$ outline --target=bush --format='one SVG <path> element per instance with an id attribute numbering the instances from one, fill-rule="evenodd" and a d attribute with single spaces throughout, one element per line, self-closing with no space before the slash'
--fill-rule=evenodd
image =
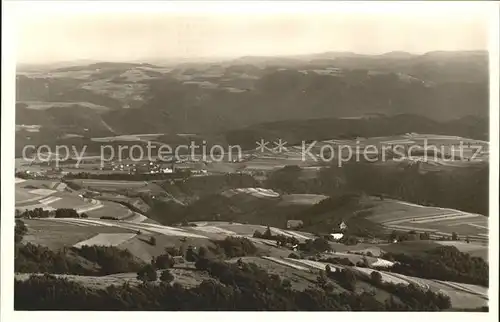
<path id="1" fill-rule="evenodd" d="M 253 237 L 256 238 L 262 238 L 263 234 L 259 231 L 257 230 L 255 231 L 254 232 Z"/>
<path id="2" fill-rule="evenodd" d="M 15 243 L 20 243 L 27 232 L 27 228 L 25 224 L 22 220 L 18 219 L 16 219 L 15 222 Z"/>
<path id="3" fill-rule="evenodd" d="M 172 282 L 174 279 L 174 277 L 169 270 L 165 270 L 161 273 L 160 278 L 160 280 L 163 282 L 168 283 Z"/>
<path id="4" fill-rule="evenodd" d="M 343 244 L 348 245 L 357 245 L 359 241 L 358 240 L 355 236 L 344 236 L 341 241 Z"/>
<path id="5" fill-rule="evenodd" d="M 288 257 L 291 258 L 296 259 L 300 259 L 300 256 L 295 253 L 291 252 L 293 253 L 290 253 Z"/>
<path id="6" fill-rule="evenodd" d="M 24 245 L 20 244 L 15 244 L 15 271 L 23 273 L 52 273 L 56 274 L 91 275 L 103 275 L 102 270 L 99 272 L 98 268 L 87 265 L 82 265 L 75 255 L 70 256 L 70 252 L 66 250 L 62 250 L 58 252 L 54 252 L 46 247 L 29 243 Z"/>
<path id="7" fill-rule="evenodd" d="M 182 251 L 178 248 L 171 246 L 165 248 L 165 252 L 172 256 L 181 256 L 183 255 Z"/>
<path id="8" fill-rule="evenodd" d="M 345 268 L 347 269 L 338 270 L 334 271 L 329 274 L 329 278 L 330 277 L 336 280 L 338 284 L 342 286 L 344 288 L 350 291 L 354 291 L 355 289 L 357 278 L 356 279 L 356 275 L 351 269 Z"/>
<path id="9" fill-rule="evenodd" d="M 137 272 L 137 279 L 145 283 L 148 282 L 157 280 L 157 273 L 155 269 L 152 265 L 148 264 L 149 265 L 145 265 L 142 269 Z"/>
<path id="10" fill-rule="evenodd" d="M 153 236 L 151 236 L 149 240 L 149 244 L 153 245 L 151 246 L 156 246 L 156 238 Z"/>
<path id="11" fill-rule="evenodd" d="M 128 250 L 110 246 L 97 246 L 85 246 L 75 250 L 79 255 L 92 262 L 96 263 L 101 267 L 101 271 L 104 275 L 128 272 L 136 272 L 142 267 L 143 263 L 132 255 Z"/>
<path id="12" fill-rule="evenodd" d="M 55 218 L 79 218 L 80 216 L 75 209 L 65 208 L 55 209 Z"/>
<path id="13" fill-rule="evenodd" d="M 256 247 L 251 241 L 246 238 L 242 237 L 235 237 L 229 236 L 223 240 L 214 242 L 223 249 L 225 255 L 229 258 L 238 257 L 242 257 L 256 254 L 258 249 Z"/>
<path id="14" fill-rule="evenodd" d="M 110 216 L 101 216 L 100 219 L 107 220 L 120 220 L 116 217 Z"/>
<path id="15" fill-rule="evenodd" d="M 208 269 L 209 261 L 208 259 L 204 258 L 200 258 L 196 261 L 195 265 L 196 269 L 204 271 Z"/>
<path id="16" fill-rule="evenodd" d="M 152 263 L 156 268 L 161 269 L 165 269 L 173 267 L 175 263 L 175 261 L 172 256 L 171 256 L 168 254 L 164 254 L 152 259 Z"/>

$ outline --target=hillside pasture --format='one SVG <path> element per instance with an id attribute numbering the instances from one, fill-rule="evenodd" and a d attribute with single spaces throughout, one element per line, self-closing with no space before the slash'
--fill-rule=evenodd
<path id="1" fill-rule="evenodd" d="M 459 251 L 463 252 L 475 257 L 480 257 L 487 261 L 489 257 L 489 253 L 488 244 L 468 243 L 461 241 L 436 241 L 437 244 L 445 246 L 452 246 L 456 247 Z"/>
<path id="2" fill-rule="evenodd" d="M 28 228 L 28 233 L 23 237 L 23 242 L 29 242 L 42 245 L 50 248 L 54 250 L 60 249 L 64 247 L 69 247 L 77 243 L 90 238 L 100 233 L 127 233 L 128 231 L 118 227 L 95 225 L 89 225 L 78 220 L 50 219 L 23 219 Z"/>

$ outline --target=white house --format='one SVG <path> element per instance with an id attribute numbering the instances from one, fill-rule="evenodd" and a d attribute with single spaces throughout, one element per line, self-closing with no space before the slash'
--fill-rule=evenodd
<path id="1" fill-rule="evenodd" d="M 342 233 L 333 233 L 329 235 L 335 240 L 339 240 L 343 238 L 344 234 Z"/>

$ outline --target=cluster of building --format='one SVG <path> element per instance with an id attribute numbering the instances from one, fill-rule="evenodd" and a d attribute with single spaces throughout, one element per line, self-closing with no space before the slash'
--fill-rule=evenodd
<path id="1" fill-rule="evenodd" d="M 173 173 L 175 170 L 174 164 L 167 166 L 164 164 L 157 162 L 149 161 L 151 162 L 135 163 L 119 163 L 113 162 L 109 165 L 101 167 L 100 170 L 104 170 L 121 171 L 126 172 L 132 174 L 152 174 Z"/>

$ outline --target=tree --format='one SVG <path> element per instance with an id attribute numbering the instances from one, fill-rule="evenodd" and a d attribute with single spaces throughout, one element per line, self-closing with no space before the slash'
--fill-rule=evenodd
<path id="1" fill-rule="evenodd" d="M 374 271 L 370 274 L 370 278 L 373 284 L 378 285 L 380 285 L 382 282 L 382 278 L 381 274 L 377 271 Z"/>
<path id="2" fill-rule="evenodd" d="M 23 238 L 27 231 L 27 228 L 25 224 L 22 220 L 18 219 L 16 219 L 15 222 L 15 243 L 17 243 L 21 242 Z"/>
<path id="3" fill-rule="evenodd" d="M 272 237 L 272 233 L 269 226 L 268 225 L 262 237 L 268 239 L 270 239 Z"/>
<path id="4" fill-rule="evenodd" d="M 197 254 L 195 253 L 193 248 L 191 247 L 192 246 L 188 247 L 186 254 L 186 261 L 191 262 L 196 262 L 198 258 Z"/>
<path id="5" fill-rule="evenodd" d="M 292 288 L 291 287 L 291 281 L 288 279 L 284 279 L 282 282 L 282 287 L 286 289 Z"/>
<path id="6" fill-rule="evenodd" d="M 137 279 L 145 283 L 148 282 L 157 280 L 157 273 L 155 269 L 152 264 L 146 264 L 137 274 Z"/>
<path id="7" fill-rule="evenodd" d="M 169 247 L 165 247 L 165 252 L 172 256 L 182 256 L 182 251 L 178 248 L 171 246 Z"/>
<path id="8" fill-rule="evenodd" d="M 393 230 L 389 236 L 389 242 L 393 242 L 393 241 L 398 239 L 398 235 L 396 231 Z"/>
<path id="9" fill-rule="evenodd" d="M 253 235 L 254 238 L 262 238 L 262 233 L 260 231 L 256 230 Z"/>
<path id="10" fill-rule="evenodd" d="M 325 270 L 328 277 L 331 273 L 331 269 L 330 265 L 326 265 Z"/>
<path id="11" fill-rule="evenodd" d="M 175 261 L 172 256 L 171 256 L 167 253 L 165 254 L 163 254 L 157 257 L 152 259 L 152 263 L 156 268 L 160 269 L 164 269 L 173 267 L 175 263 Z"/>
<path id="12" fill-rule="evenodd" d="M 420 233 L 420 240 L 430 240 L 430 234 L 427 232 L 422 232 L 424 233 Z"/>
<path id="13" fill-rule="evenodd" d="M 324 271 L 320 271 L 319 274 L 319 276 L 317 278 L 317 282 L 319 285 L 319 286 L 323 288 L 327 283 L 328 281 Z"/>
<path id="14" fill-rule="evenodd" d="M 149 242 L 152 246 L 156 246 L 156 238 L 153 236 L 151 236 Z"/>
<path id="15" fill-rule="evenodd" d="M 453 232 L 452 235 L 452 240 L 455 241 L 459 240 L 458 235 L 456 232 Z"/>
<path id="16" fill-rule="evenodd" d="M 357 279 L 355 273 L 350 269 L 343 269 L 338 275 L 337 279 L 340 285 L 347 289 L 347 290 L 354 291 L 355 289 Z"/>
<path id="17" fill-rule="evenodd" d="M 80 218 L 88 218 L 88 216 L 85 212 L 80 214 Z"/>
<path id="18" fill-rule="evenodd" d="M 206 248 L 202 246 L 201 246 L 198 251 L 198 256 L 201 258 L 206 258 L 208 256 L 208 252 L 207 248 Z"/>
<path id="19" fill-rule="evenodd" d="M 162 272 L 160 276 L 160 280 L 163 282 L 168 283 L 172 282 L 174 279 L 174 277 L 171 272 L 167 269 Z"/>
<path id="20" fill-rule="evenodd" d="M 209 260 L 205 258 L 200 258 L 196 261 L 195 265 L 196 269 L 201 270 L 207 270 L 209 266 Z"/>

